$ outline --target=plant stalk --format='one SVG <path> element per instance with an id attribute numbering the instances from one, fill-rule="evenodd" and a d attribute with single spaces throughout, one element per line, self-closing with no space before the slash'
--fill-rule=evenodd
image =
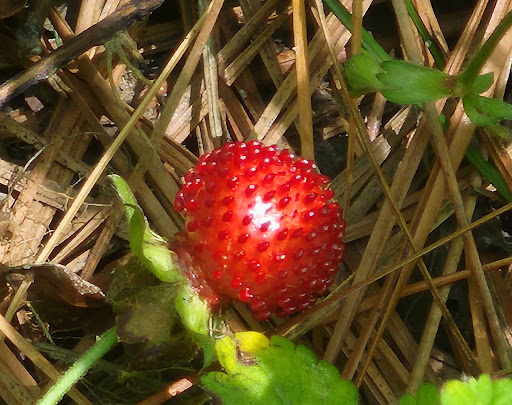
<path id="1" fill-rule="evenodd" d="M 88 371 L 100 359 L 116 344 L 118 340 L 116 328 L 112 327 L 97 339 L 96 343 L 81 356 L 55 383 L 35 405 L 56 405 L 63 397 Z"/>

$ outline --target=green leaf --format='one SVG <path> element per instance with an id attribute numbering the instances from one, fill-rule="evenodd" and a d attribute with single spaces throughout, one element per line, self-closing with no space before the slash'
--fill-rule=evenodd
<path id="1" fill-rule="evenodd" d="M 238 351 L 236 346 L 236 342 L 229 337 L 218 340 L 215 344 L 215 350 L 218 358 L 227 373 L 217 372 L 210 372 L 201 378 L 201 382 L 204 388 L 217 394 L 222 400 L 223 405 L 240 404 L 265 405 L 263 404 L 276 405 L 282 405 L 282 403 L 277 395 L 271 388 L 271 383 L 269 378 L 258 364 L 242 363 L 238 357 Z"/>
<path id="2" fill-rule="evenodd" d="M 177 261 L 175 253 L 168 249 L 166 240 L 152 230 L 149 226 L 141 208 L 137 204 L 136 200 L 128 185 L 123 178 L 117 175 L 110 175 L 109 177 L 113 183 L 117 193 L 122 201 L 124 210 L 129 224 L 130 236 L 130 246 L 132 251 L 142 263 L 162 281 L 167 282 L 180 282 L 184 280 L 184 277 L 176 264 Z"/>
<path id="3" fill-rule="evenodd" d="M 512 380 L 508 379 L 493 380 L 493 400 L 492 405 L 506 405 L 512 403 Z"/>
<path id="4" fill-rule="evenodd" d="M 422 404 L 427 405 L 440 405 L 440 395 L 439 391 L 435 385 L 429 383 L 425 383 L 420 386 L 417 392 L 416 396 L 416 400 L 418 405 Z"/>
<path id="5" fill-rule="evenodd" d="M 446 383 L 440 393 L 436 387 L 432 384 L 422 384 L 415 395 L 408 394 L 403 396 L 398 405 L 485 405 L 508 405 L 512 404 L 512 380 L 508 379 L 504 379 L 492 380 L 488 375 L 484 374 L 477 379 L 471 377 L 466 381 L 451 380 Z"/>
<path id="6" fill-rule="evenodd" d="M 465 382 L 457 381 L 453 380 L 446 383 L 441 393 L 441 397 L 442 405 L 456 405 L 467 404 L 490 405 L 503 405 L 512 403 L 512 381 L 508 379 L 492 380 L 487 374 L 482 374 L 477 381 L 475 378 L 470 378 Z"/>
<path id="7" fill-rule="evenodd" d="M 454 95 L 462 97 L 465 109 L 468 116 L 475 125 L 486 126 L 496 124 L 500 119 L 490 119 L 487 115 L 497 118 L 492 113 L 482 110 L 483 114 L 477 111 L 476 96 L 486 90 L 492 85 L 493 79 L 492 73 L 478 75 L 484 64 L 488 59 L 512 24 L 512 12 L 508 12 L 488 39 L 478 51 L 464 71 L 456 77 L 449 76 L 448 83 L 443 83 L 434 77 L 429 80 L 428 75 L 414 78 L 414 74 L 423 75 L 418 71 L 406 76 L 394 75 L 387 90 L 382 92 L 387 99 L 399 104 L 421 104 L 427 101 L 434 101 L 441 98 Z M 363 29 L 362 34 L 362 44 L 364 49 L 372 54 L 373 60 L 367 59 L 354 64 L 351 71 L 346 75 L 352 94 L 358 96 L 365 93 L 381 89 L 383 84 L 386 80 L 380 76 L 387 74 L 378 72 L 379 68 L 387 69 L 380 62 L 390 61 L 390 57 L 368 32 Z M 351 31 L 352 25 L 352 16 L 338 0 L 323 0 L 337 18 Z M 422 29 L 422 22 L 414 17 L 418 15 L 410 1 L 406 1 L 406 5 L 417 26 Z M 505 132 L 503 128 L 497 127 L 496 131 Z M 362 74 L 357 70 L 360 64 L 362 68 Z M 442 62 L 442 58 L 438 57 L 435 61 Z M 499 110 L 508 108 L 498 106 Z M 402 63 L 408 63 L 403 61 L 391 61 Z M 446 94 L 445 89 L 449 89 L 449 94 Z M 432 74 L 439 76 L 442 72 Z M 366 68 L 364 61 L 369 64 Z M 377 76 L 371 78 L 372 73 Z M 403 81 L 404 85 L 399 84 Z"/>
<path id="8" fill-rule="evenodd" d="M 409 394 L 403 395 L 399 402 L 399 405 L 417 405 L 416 399 L 413 395 Z"/>
<path id="9" fill-rule="evenodd" d="M 438 70 L 423 66 L 419 66 L 400 60 L 391 60 L 380 63 L 384 72 L 377 74 L 377 79 L 386 87 L 381 91 L 385 98 L 395 103 L 403 105 L 412 104 L 422 104 L 426 102 L 433 101 L 453 95 L 456 82 L 455 78 Z"/>
<path id="10" fill-rule="evenodd" d="M 363 51 L 351 58 L 344 64 L 345 74 L 352 96 L 359 96 L 368 92 L 381 91 L 385 98 L 392 102 L 403 105 L 412 104 L 421 104 L 454 95 L 456 88 L 457 78 L 444 73 L 438 70 L 423 66 L 419 66 L 400 60 L 387 60 L 380 63 L 367 52 Z"/>
<path id="11" fill-rule="evenodd" d="M 226 337 L 216 342 L 215 349 L 220 362 L 226 372 L 211 372 L 200 378 L 204 388 L 213 392 L 220 397 L 224 405 L 239 404 L 266 405 L 290 405 L 294 404 L 309 405 L 325 404 L 356 405 L 358 401 L 358 391 L 352 382 L 341 380 L 337 368 L 324 361 L 318 361 L 313 352 L 304 346 L 296 346 L 287 339 L 274 335 L 270 342 L 261 334 L 254 332 L 243 332 L 235 335 L 235 340 Z"/>
<path id="12" fill-rule="evenodd" d="M 418 389 L 416 395 L 407 394 L 400 399 L 399 405 L 440 405 L 440 394 L 436 386 L 432 384 L 428 383 L 423 383 Z"/>

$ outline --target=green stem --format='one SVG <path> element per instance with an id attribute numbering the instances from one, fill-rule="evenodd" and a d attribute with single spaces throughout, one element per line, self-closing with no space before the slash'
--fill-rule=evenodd
<path id="1" fill-rule="evenodd" d="M 362 45 L 379 63 L 387 60 L 391 60 L 390 56 L 386 52 L 379 44 L 375 41 L 370 33 L 364 29 L 362 29 Z M 344 6 L 337 0 L 323 0 L 324 3 L 329 7 L 332 12 L 350 32 L 352 28 L 352 16 Z"/>
<path id="2" fill-rule="evenodd" d="M 471 87 L 478 76 L 483 66 L 512 24 L 512 11 L 509 11 L 488 39 L 483 45 L 466 68 L 459 76 L 459 80 L 464 87 Z M 509 201 L 512 196 L 500 174 L 475 150 L 470 147 L 466 153 L 466 157 L 471 163 L 475 167 L 481 172 L 484 177 L 491 181 L 503 197 Z M 363 47 L 379 62 L 391 59 L 384 50 L 373 38 L 367 31 L 363 29 L 362 42 Z M 351 28 L 351 14 L 340 4 L 338 0 L 323 0 L 337 18 L 350 30 Z M 408 9 L 411 18 L 415 21 L 413 14 L 417 16 L 416 11 L 409 0 L 404 0 Z M 419 26 L 415 23 L 419 30 Z M 439 63 L 436 58 L 436 63 Z"/>
<path id="3" fill-rule="evenodd" d="M 437 66 L 440 70 L 444 69 L 445 65 L 445 61 L 442 52 L 434 38 L 433 39 L 424 25 L 415 8 L 411 0 L 404 0 L 408 13 L 410 17 L 417 29 L 425 44 L 433 57 L 435 62 Z"/>
<path id="4" fill-rule="evenodd" d="M 469 84 L 473 83 L 483 66 L 490 56 L 500 41 L 512 25 L 512 12 L 510 10 L 502 20 L 488 39 L 483 45 L 460 76 L 460 80 Z M 375 41 L 369 32 L 363 29 L 362 36 L 362 46 L 379 62 L 391 59 L 381 46 Z M 341 3 L 337 0 L 322 0 L 331 10 L 336 17 L 351 31 L 351 15 Z M 406 0 L 406 6 L 409 2 Z"/>
<path id="5" fill-rule="evenodd" d="M 474 56 L 465 70 L 460 74 L 459 79 L 465 86 L 471 86 L 476 79 L 484 65 L 491 55 L 500 41 L 512 25 L 512 11 L 509 11 L 499 24 L 488 39 Z"/>
<path id="6" fill-rule="evenodd" d="M 55 383 L 37 403 L 37 405 L 56 405 L 70 389 L 77 383 L 79 379 L 83 377 L 91 367 L 109 351 L 118 341 L 116 328 L 114 327 L 104 333 L 101 337 L 97 339 L 96 343 L 81 356 Z"/>

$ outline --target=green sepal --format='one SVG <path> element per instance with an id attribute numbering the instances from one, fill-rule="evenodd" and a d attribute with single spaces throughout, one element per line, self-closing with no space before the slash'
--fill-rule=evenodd
<path id="1" fill-rule="evenodd" d="M 483 75 L 478 75 L 473 84 L 472 92 L 476 94 L 480 94 L 489 89 L 493 83 L 494 79 L 494 72 L 490 72 Z"/>
<path id="2" fill-rule="evenodd" d="M 467 115 L 474 124 L 478 126 L 491 126 L 498 123 L 500 121 L 505 119 L 512 120 L 512 105 L 500 100 L 481 96 L 472 93 L 466 95 L 462 98 L 464 109 Z"/>
<path id="3" fill-rule="evenodd" d="M 159 279 L 164 282 L 180 282 L 184 280 L 184 277 L 176 264 L 177 263 L 176 254 L 167 248 L 167 241 L 155 232 L 151 230 L 141 208 L 138 205 L 136 199 L 125 180 L 121 177 L 117 175 L 110 175 L 109 177 L 113 183 L 116 191 L 123 204 L 123 206 L 129 227 L 130 237 L 130 248 L 140 261 Z"/>
<path id="4" fill-rule="evenodd" d="M 215 360 L 214 340 L 210 329 L 210 325 L 213 321 L 210 304 L 206 300 L 202 299 L 189 282 L 184 282 L 178 289 L 175 301 L 175 306 L 180 316 L 182 322 L 186 329 L 191 333 L 192 337 L 203 350 L 204 362 L 204 367 L 209 365 Z"/>
<path id="5" fill-rule="evenodd" d="M 214 340 L 210 332 L 210 326 L 212 319 L 210 304 L 199 296 L 198 292 L 194 290 L 189 282 L 179 269 L 176 253 L 167 248 L 167 241 L 151 230 L 144 215 L 128 185 L 120 176 L 112 175 L 110 177 L 123 204 L 130 231 L 130 246 L 136 257 L 161 281 L 176 283 L 176 296 L 174 300 L 175 306 L 183 324 L 197 344 L 203 349 L 205 367 L 212 363 L 215 357 Z"/>
<path id="6" fill-rule="evenodd" d="M 378 91 L 383 87 L 382 83 L 377 79 L 377 74 L 381 73 L 382 71 L 379 64 L 368 52 L 363 50 L 362 52 L 353 56 L 344 64 L 344 70 L 350 92 L 353 97 L 358 97 L 366 93 Z"/>
<path id="7" fill-rule="evenodd" d="M 480 96 L 476 97 L 476 108 L 482 113 L 499 121 L 504 119 L 508 120 L 512 119 L 512 105 L 503 101 L 497 99 Z"/>
<path id="8" fill-rule="evenodd" d="M 463 97 L 462 99 L 464 110 L 467 116 L 468 116 L 472 123 L 478 126 L 487 126 L 495 124 L 496 120 L 485 115 L 479 112 L 476 107 L 476 103 L 478 95 L 470 94 Z"/>

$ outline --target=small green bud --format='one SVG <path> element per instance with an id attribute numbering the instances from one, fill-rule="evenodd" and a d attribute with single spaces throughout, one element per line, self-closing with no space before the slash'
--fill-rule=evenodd
<path id="1" fill-rule="evenodd" d="M 397 60 L 389 60 L 381 63 L 381 68 L 385 71 L 376 75 L 379 80 L 384 86 L 382 93 L 386 99 L 400 105 L 417 104 L 421 104 L 452 96 L 456 82 L 455 78 L 438 70 L 427 67 L 414 65 L 405 61 Z"/>
<path id="2" fill-rule="evenodd" d="M 350 92 L 353 97 L 358 97 L 366 93 L 378 91 L 383 87 L 382 83 L 377 79 L 377 74 L 383 72 L 378 63 L 367 51 L 362 51 L 362 52 L 351 57 L 344 65 L 345 77 L 346 77 Z"/>

